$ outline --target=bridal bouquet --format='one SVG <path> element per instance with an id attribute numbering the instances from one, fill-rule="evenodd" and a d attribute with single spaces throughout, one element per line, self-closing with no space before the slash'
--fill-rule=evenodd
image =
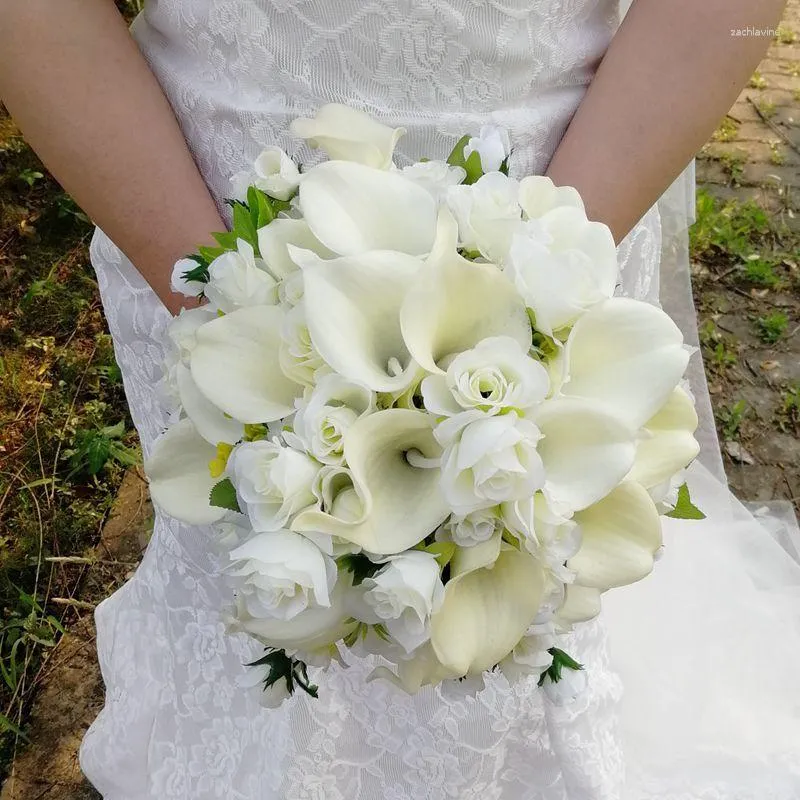
<path id="1" fill-rule="evenodd" d="M 373 674 L 415 692 L 422 686 L 499 670 L 512 680 L 532 674 L 556 697 L 566 677 L 582 678 L 581 665 L 558 646 L 574 625 L 599 615 L 602 592 L 640 580 L 650 572 L 661 543 L 660 514 L 699 518 L 680 475 L 697 453 L 695 405 L 681 383 L 690 354 L 677 327 L 658 307 L 613 295 L 619 277 L 615 244 L 607 227 L 588 219 L 578 192 L 536 175 L 517 181 L 507 176 L 508 137 L 490 126 L 458 143 L 447 161 L 423 161 L 398 169 L 392 150 L 402 133 L 345 106 L 331 105 L 293 124 L 293 132 L 331 159 L 302 171 L 279 147 L 266 148 L 251 172 L 234 178 L 233 231 L 215 235 L 219 245 L 177 263 L 173 281 L 187 295 L 202 295 L 208 303 L 179 315 L 168 330 L 175 349 L 164 382 L 175 402 L 175 417 L 146 462 L 153 501 L 167 513 L 191 525 L 215 524 L 226 553 L 223 574 L 230 586 L 229 630 L 250 635 L 266 648 L 253 674 L 264 685 L 264 704 L 275 706 L 300 688 L 316 696 L 306 668 L 341 660 L 346 648 L 381 657 Z"/>

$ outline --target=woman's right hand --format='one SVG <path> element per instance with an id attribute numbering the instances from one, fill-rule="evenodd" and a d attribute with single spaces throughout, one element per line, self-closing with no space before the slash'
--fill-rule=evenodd
<path id="1" fill-rule="evenodd" d="M 167 308 L 174 313 L 193 301 L 171 292 L 170 283 L 173 263 L 202 244 L 212 244 L 211 232 L 225 230 L 225 224 L 195 164 L 169 104 L 111 0 L 0 0 L 0 97 L 47 168 L 94 221 L 131 260 Z"/>

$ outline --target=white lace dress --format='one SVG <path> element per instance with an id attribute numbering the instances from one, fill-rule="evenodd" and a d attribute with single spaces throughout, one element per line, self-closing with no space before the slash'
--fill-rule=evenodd
<path id="1" fill-rule="evenodd" d="M 244 639 L 225 635 L 219 612 L 227 600 L 217 584 L 212 532 L 156 516 L 153 538 L 133 579 L 97 609 L 99 657 L 107 689 L 106 706 L 84 739 L 80 763 L 106 800 L 611 800 L 763 800 L 800 798 L 800 703 L 791 659 L 800 664 L 800 569 L 703 469 L 697 469 L 694 490 L 714 520 L 694 527 L 668 526 L 666 551 L 654 578 L 608 599 L 604 621 L 580 627 L 570 648 L 586 666 L 590 684 L 585 694 L 566 708 L 550 705 L 531 681 L 512 686 L 495 674 L 474 698 L 444 687 L 411 697 L 384 683 L 365 683 L 371 664 L 360 660 L 326 675 L 319 702 L 299 695 L 278 711 L 261 710 L 253 693 L 236 684 L 257 651 Z M 222 204 L 230 176 L 249 164 L 265 144 L 277 144 L 306 162 L 315 157 L 287 135 L 289 121 L 331 100 L 358 105 L 386 122 L 409 129 L 400 146 L 401 158 L 443 157 L 459 135 L 491 120 L 509 130 L 514 147 L 511 171 L 518 176 L 543 172 L 620 21 L 617 0 L 151 0 L 133 31 L 171 101 L 207 183 Z M 168 314 L 127 259 L 98 231 L 91 252 L 133 417 L 146 453 L 167 422 L 157 390 Z M 624 293 L 656 301 L 662 240 L 659 208 L 655 205 L 620 246 Z"/>

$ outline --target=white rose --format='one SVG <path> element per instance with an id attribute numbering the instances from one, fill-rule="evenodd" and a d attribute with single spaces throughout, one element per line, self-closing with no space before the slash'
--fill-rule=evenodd
<path id="1" fill-rule="evenodd" d="M 293 135 L 307 140 L 310 146 L 323 149 L 331 160 L 351 161 L 381 169 L 387 169 L 391 166 L 394 149 L 398 140 L 405 132 L 404 128 L 391 128 L 378 122 L 362 111 L 340 104 L 331 103 L 321 107 L 314 118 L 299 118 L 293 121 L 290 128 Z"/>
<path id="2" fill-rule="evenodd" d="M 518 537 L 522 545 L 559 581 L 571 583 L 574 579 L 574 572 L 566 566 L 566 562 L 577 553 L 581 545 L 581 532 L 576 522 L 554 512 L 541 492 L 534 495 L 502 506 L 502 517 L 506 528 Z"/>
<path id="3" fill-rule="evenodd" d="M 431 554 L 420 551 L 409 551 L 389 559 L 388 564 L 372 577 L 363 581 L 364 592 L 363 601 L 374 614 L 374 618 L 367 622 L 380 622 L 394 639 L 409 653 L 430 639 L 430 617 L 441 605 L 444 594 L 444 587 L 441 581 L 439 564 Z"/>
<path id="4" fill-rule="evenodd" d="M 405 167 L 401 171 L 402 175 L 428 191 L 438 203 L 443 200 L 449 187 L 461 184 L 466 176 L 465 170 L 461 167 L 452 166 L 443 161 L 418 162 Z"/>
<path id="5" fill-rule="evenodd" d="M 304 305 L 300 303 L 292 308 L 284 317 L 281 332 L 281 340 L 279 348 L 279 360 L 283 373 L 296 382 L 308 387 L 313 386 L 318 377 L 329 369 L 312 343 L 307 323 Z"/>
<path id="6" fill-rule="evenodd" d="M 556 645 L 556 638 L 553 632 L 554 627 L 551 623 L 542 625 L 533 625 L 512 651 L 500 664 L 501 671 L 509 681 L 517 681 L 533 675 L 539 677 L 552 663 L 554 657 L 547 651 Z"/>
<path id="7" fill-rule="evenodd" d="M 280 530 L 256 535 L 230 553 L 230 565 L 224 570 L 233 580 L 234 590 L 252 617 L 271 618 L 288 621 L 312 606 L 331 607 L 330 594 L 336 582 L 337 572 L 335 562 L 305 537 L 287 530 Z"/>
<path id="8" fill-rule="evenodd" d="M 304 293 L 304 284 L 302 270 L 298 270 L 288 275 L 281 281 L 278 291 L 279 302 L 285 306 L 296 306 L 302 302 Z"/>
<path id="9" fill-rule="evenodd" d="M 497 263 L 503 263 L 514 233 L 521 221 L 521 209 L 518 202 L 518 182 L 498 172 L 492 172 L 482 176 L 475 184 L 450 187 L 447 193 L 447 202 L 458 223 L 460 245 L 468 251 L 478 251 L 486 258 Z"/>
<path id="10" fill-rule="evenodd" d="M 282 201 L 289 200 L 296 191 L 300 181 L 300 173 L 298 167 L 280 147 L 270 146 L 264 149 L 254 163 L 253 169 L 239 172 L 230 178 L 231 191 L 233 198 L 245 203 L 247 196 L 247 191 L 250 186 L 255 186 L 269 196 Z"/>
<path id="11" fill-rule="evenodd" d="M 320 378 L 307 400 L 298 403 L 298 410 L 294 419 L 294 433 L 304 445 L 306 450 L 320 462 L 331 465 L 344 464 L 343 442 L 347 430 L 358 418 L 375 410 L 376 400 L 374 393 L 362 384 L 344 378 L 336 374 L 328 374 Z"/>
<path id="12" fill-rule="evenodd" d="M 280 444 L 277 440 L 271 441 L 261 440 L 240 444 L 233 450 L 227 464 L 227 472 L 236 488 L 240 506 L 248 515 L 254 530 L 260 532 L 277 530 L 285 526 L 292 516 L 302 509 L 316 503 L 312 488 L 320 466 L 306 454 Z"/>
<path id="13" fill-rule="evenodd" d="M 478 409 L 492 415 L 507 409 L 528 409 L 544 400 L 549 390 L 549 377 L 546 369 L 527 354 L 517 341 L 508 336 L 486 338 L 473 348 L 457 355 L 450 363 L 445 374 L 428 375 L 422 382 L 421 390 L 426 410 L 437 415 L 452 416 L 469 409 Z"/>
<path id="14" fill-rule="evenodd" d="M 274 709 L 279 707 L 292 696 L 286 678 L 282 677 L 268 687 L 264 685 L 268 675 L 268 668 L 261 666 L 252 666 L 235 681 L 238 687 L 244 689 L 259 689 L 258 703 L 262 708 Z"/>
<path id="15" fill-rule="evenodd" d="M 183 278 L 184 274 L 194 269 L 198 266 L 197 262 L 189 258 L 185 258 L 177 261 L 173 268 L 170 287 L 172 291 L 190 298 L 195 298 L 204 291 L 205 287 L 204 283 L 200 281 L 188 281 Z"/>
<path id="16" fill-rule="evenodd" d="M 613 237 L 608 227 L 601 223 L 589 221 L 581 209 L 565 206 L 549 211 L 541 217 L 521 224 L 512 237 L 505 268 L 528 306 L 534 312 L 536 328 L 547 335 L 573 324 L 588 308 L 613 295 L 618 278 L 617 252 Z"/>
<path id="17" fill-rule="evenodd" d="M 543 688 L 548 698 L 554 705 L 565 706 L 574 702 L 586 689 L 588 681 L 585 670 L 573 670 L 566 668 L 561 672 L 561 678 L 558 682 L 554 682 L 548 677 L 544 679 Z"/>
<path id="18" fill-rule="evenodd" d="M 504 415 L 488 416 L 479 411 L 466 411 L 441 423 L 435 430 L 434 436 L 445 449 L 442 456 L 441 487 L 445 497 L 454 513 L 462 515 L 508 501 L 522 499 L 530 496 L 544 485 L 545 478 L 543 464 L 536 447 L 541 435 L 538 426 L 512 412 Z"/>
<path id="19" fill-rule="evenodd" d="M 504 160 L 510 155 L 511 149 L 509 137 L 506 130 L 493 125 L 485 125 L 480 128 L 479 136 L 470 138 L 468 142 L 464 147 L 464 158 L 466 159 L 474 152 L 479 152 L 483 173 L 495 172 L 500 170 Z"/>
<path id="20" fill-rule="evenodd" d="M 503 523 L 496 508 L 489 508 L 478 510 L 462 516 L 453 514 L 444 525 L 444 529 L 454 543 L 460 546 L 469 547 L 490 540 L 498 530 L 503 529 Z"/>
<path id="21" fill-rule="evenodd" d="M 277 281 L 267 270 L 263 260 L 256 259 L 253 247 L 240 238 L 237 252 L 229 251 L 216 258 L 209 266 L 209 281 L 205 286 L 205 294 L 211 304 L 225 313 L 244 307 L 262 305 L 274 305 L 277 300 Z"/>

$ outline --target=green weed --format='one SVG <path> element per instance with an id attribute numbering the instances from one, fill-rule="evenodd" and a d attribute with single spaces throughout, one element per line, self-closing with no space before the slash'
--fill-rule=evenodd
<path id="1" fill-rule="evenodd" d="M 748 412 L 748 406 L 744 400 L 740 400 L 730 406 L 721 406 L 717 412 L 717 419 L 720 426 L 722 435 L 725 441 L 729 441 L 737 439 L 740 433 L 742 423 Z"/>
<path id="2" fill-rule="evenodd" d="M 767 344 L 775 344 L 783 335 L 788 327 L 789 319 L 785 313 L 781 312 L 772 312 L 756 320 L 756 328 L 760 339 Z"/>

